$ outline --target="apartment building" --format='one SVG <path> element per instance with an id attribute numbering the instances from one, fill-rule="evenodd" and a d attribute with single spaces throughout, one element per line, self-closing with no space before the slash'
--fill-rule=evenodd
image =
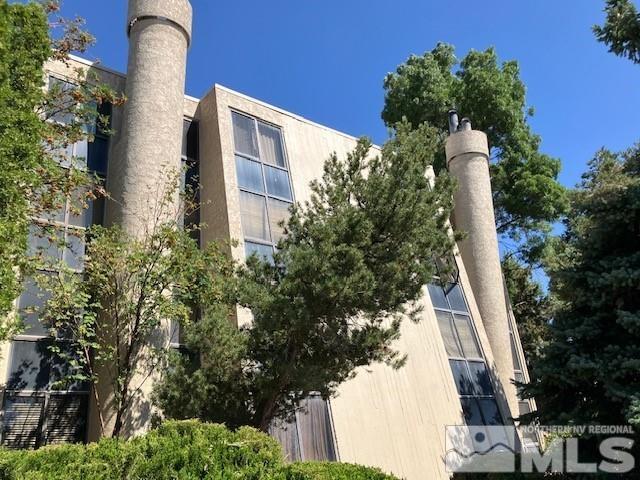
<path id="1" fill-rule="evenodd" d="M 198 220 L 209 226 L 201 231 L 200 243 L 237 240 L 228 251 L 239 262 L 253 253 L 269 257 L 283 232 L 277 223 L 286 218 L 290 204 L 310 199 L 310 182 L 321 176 L 324 161 L 334 152 L 343 159 L 354 147 L 358 139 L 216 84 L 201 100 L 184 95 L 187 50 L 191 41 L 191 7 L 188 0 L 130 0 L 127 25 L 130 42 L 127 75 L 76 57 L 70 64 L 48 63 L 47 81 L 73 83 L 77 67 L 93 73 L 129 98 L 125 106 L 108 110 L 115 135 L 107 136 L 98 131 L 93 142 L 81 142 L 69 148 L 68 157 L 84 158 L 85 166 L 102 177 L 115 202 L 96 202 L 80 217 L 67 208 L 50 218 L 35 219 L 29 247 L 65 261 L 81 274 L 84 250 L 83 230 L 93 223 L 118 224 L 135 236 L 142 231 L 152 192 L 169 167 L 186 169 L 186 183 L 197 176 L 201 206 Z M 327 459 L 376 466 L 406 479 L 449 478 L 445 465 L 445 425 L 509 425 L 520 413 L 529 411 L 529 402 L 519 402 L 513 382 L 529 380 L 515 321 L 504 292 L 490 190 L 486 136 L 464 123 L 454 127 L 447 143 L 448 170 L 459 180 L 453 226 L 469 233 L 448 259 L 451 272 L 444 287 L 436 280 L 424 289 L 420 322 L 404 322 L 396 348 L 408 355 L 407 365 L 396 371 L 382 364 L 360 369 L 357 376 L 342 385 L 337 396 L 328 401 L 311 396 L 293 421 L 272 428 L 291 460 Z M 32 448 L 55 443 L 91 441 L 98 437 L 98 414 L 111 423 L 113 414 L 106 405 L 100 413 L 92 403 L 89 385 L 76 384 L 63 391 L 51 388 L 66 368 L 54 360 L 46 348 L 50 340 L 36 313 L 26 313 L 26 330 L 1 349 L 0 372 L 6 379 L 3 395 L 1 442 L 8 447 Z M 152 380 L 146 384 L 124 424 L 127 435 L 139 434 L 148 428 L 152 410 L 148 401 Z M 15 308 L 27 312 L 46 301 L 28 280 Z M 66 246 L 45 244 L 36 231 L 44 225 L 60 230 L 68 240 Z M 238 310 L 239 323 L 250 321 L 250 312 Z M 109 395 L 107 383 L 96 386 Z M 179 345 L 179 336 L 173 336 L 170 343 Z"/>

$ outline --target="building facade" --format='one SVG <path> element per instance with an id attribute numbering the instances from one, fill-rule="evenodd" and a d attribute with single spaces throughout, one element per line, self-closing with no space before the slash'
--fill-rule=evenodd
<path id="1" fill-rule="evenodd" d="M 277 223 L 286 218 L 290 204 L 310 199 L 310 181 L 321 177 L 324 161 L 334 152 L 343 159 L 355 146 L 358 139 L 216 84 L 201 100 L 184 95 L 186 52 L 191 40 L 191 9 L 188 0 L 130 0 L 127 25 L 130 41 L 127 76 L 76 57 L 70 64 L 47 64 L 47 82 L 74 82 L 76 68 L 90 71 L 129 98 L 125 106 L 110 110 L 113 137 L 96 132 L 95 141 L 74 144 L 68 154 L 84 160 L 86 167 L 101 176 L 116 202 L 94 202 L 84 215 L 76 216 L 66 209 L 53 218 L 35 219 L 30 245 L 64 261 L 81 273 L 84 248 L 83 230 L 92 223 L 118 224 L 136 236 L 144 227 L 153 189 L 168 167 L 186 167 L 186 180 L 198 177 L 200 208 L 196 221 L 206 224 L 199 242 L 225 241 L 233 258 L 240 261 L 253 253 L 269 257 L 283 232 Z M 460 184 L 452 226 L 469 232 L 467 237 L 444 262 L 452 267 L 442 287 L 441 277 L 424 287 L 420 322 L 404 322 L 396 348 L 408 355 L 407 365 L 398 370 L 379 364 L 360 369 L 356 377 L 342 385 L 337 396 L 328 401 L 311 396 L 294 420 L 285 425 L 273 425 L 272 434 L 281 441 L 290 460 L 326 459 L 372 465 L 406 479 L 449 478 L 445 468 L 445 425 L 507 425 L 532 406 L 518 400 L 513 382 L 529 380 L 514 318 L 506 298 L 500 269 L 488 171 L 488 151 L 484 133 L 462 129 L 451 134 L 447 146 L 448 167 Z M 36 447 L 53 443 L 96 440 L 98 414 L 111 423 L 113 414 L 106 406 L 101 413 L 91 402 L 90 385 L 73 385 L 62 391 L 50 387 L 64 370 L 47 352 L 47 334 L 32 309 L 46 301 L 29 280 L 15 307 L 24 317 L 27 330 L 1 348 L 0 372 L 6 380 L 2 404 L 2 443 L 11 447 Z M 125 422 L 125 433 L 135 435 L 149 428 L 151 378 L 141 390 L 140 397 Z M 65 248 L 46 244 L 36 230 L 47 226 L 60 230 L 67 240 Z M 251 322 L 250 312 L 238 309 L 238 323 Z M 179 345 L 179 337 L 167 326 L 168 344 Z"/>

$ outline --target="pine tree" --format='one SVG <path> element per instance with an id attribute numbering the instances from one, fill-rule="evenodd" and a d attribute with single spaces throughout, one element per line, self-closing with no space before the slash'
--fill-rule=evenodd
<path id="1" fill-rule="evenodd" d="M 517 61 L 507 61 L 499 64 L 495 50 L 490 48 L 483 52 L 471 50 L 460 62 L 455 58 L 453 46 L 439 43 L 434 49 L 421 56 L 412 55 L 393 73 L 388 74 L 384 82 L 386 94 L 382 118 L 389 127 L 405 118 L 415 127 L 425 123 L 447 132 L 447 112 L 455 107 L 462 115 L 471 119 L 474 128 L 485 132 L 488 137 L 492 160 L 491 171 L 494 202 L 498 233 L 520 242 L 524 239 L 536 240 L 547 233 L 549 222 L 556 221 L 566 208 L 566 192 L 557 179 L 560 169 L 560 161 L 539 151 L 541 138 L 533 132 L 527 121 L 534 111 L 526 105 L 525 86 L 519 76 L 519 67 Z M 438 164 L 444 168 L 443 155 Z"/>
<path id="2" fill-rule="evenodd" d="M 533 382 L 526 392 L 536 397 L 542 422 L 546 424 L 632 424 L 640 427 L 640 145 L 618 155 L 604 149 L 597 153 L 577 190 L 572 195 L 570 212 L 565 221 L 566 231 L 556 245 L 557 253 L 550 267 L 551 290 L 559 303 L 551 327 L 551 336 L 532 372 Z"/>
<path id="3" fill-rule="evenodd" d="M 404 355 L 392 348 L 392 342 L 399 336 L 402 316 L 415 314 L 415 302 L 434 272 L 434 258 L 449 253 L 453 244 L 444 227 L 451 210 L 452 183 L 446 174 L 440 175 L 431 187 L 424 173 L 442 147 L 441 137 L 435 129 L 424 126 L 412 132 L 406 125 L 399 125 L 395 135 L 383 148 L 379 155 L 372 156 L 370 142 L 362 139 L 347 159 L 339 159 L 334 155 L 326 162 L 322 179 L 311 184 L 312 198 L 307 204 L 295 206 L 286 227 L 286 233 L 271 264 L 252 257 L 240 272 L 237 298 L 240 304 L 252 310 L 253 321 L 238 331 L 217 311 L 209 311 L 187 331 L 187 348 L 193 355 L 179 357 L 156 390 L 156 401 L 167 416 L 174 418 L 196 417 L 209 421 L 225 422 L 229 425 L 250 424 L 266 430 L 274 418 L 288 418 L 311 392 L 318 392 L 325 398 L 331 396 L 340 384 L 353 376 L 356 368 L 375 362 L 385 362 L 395 367 L 402 366 Z"/>
<path id="4" fill-rule="evenodd" d="M 597 39 L 609 47 L 609 51 L 619 56 L 626 57 L 637 64 L 640 63 L 640 14 L 631 0 L 607 0 L 605 8 L 606 18 L 604 25 L 601 26 L 597 25 L 592 27 Z"/>

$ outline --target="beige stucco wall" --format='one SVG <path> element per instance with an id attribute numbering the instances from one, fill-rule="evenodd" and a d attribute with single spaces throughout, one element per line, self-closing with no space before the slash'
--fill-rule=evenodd
<path id="1" fill-rule="evenodd" d="M 343 385 L 338 396 L 331 401 L 340 460 L 377 466 L 400 477 L 410 480 L 448 478 L 443 459 L 445 454 L 445 426 L 450 425 L 464 425 L 462 410 L 433 307 L 426 289 L 420 303 L 424 308 L 417 324 L 407 320 L 403 324 L 401 337 L 395 347 L 408 355 L 408 362 L 402 369 L 395 371 L 383 365 L 361 368 L 357 377 Z M 465 291 L 471 315 L 480 340 L 480 345 L 488 365 L 499 408 L 504 418 L 508 418 L 508 407 L 497 378 L 494 359 L 466 273 L 459 256 L 456 252 L 460 273 L 459 281 Z"/>
<path id="2" fill-rule="evenodd" d="M 407 364 L 398 371 L 381 364 L 359 369 L 357 376 L 340 387 L 338 395 L 330 402 L 339 457 L 341 461 L 376 466 L 406 479 L 449 478 L 443 463 L 444 452 L 445 426 L 463 424 L 462 410 L 432 305 L 426 291 L 420 301 L 424 309 L 419 323 L 405 321 L 396 348 L 409 355 Z M 343 158 L 356 144 L 355 138 L 317 124 L 220 86 L 215 86 L 202 100 L 199 109 L 201 148 L 201 175 L 203 199 L 202 218 L 209 226 L 203 233 L 203 241 L 236 239 L 238 244 L 231 249 L 235 260 L 245 259 L 235 167 L 231 110 L 237 110 L 278 126 L 282 129 L 295 198 L 300 203 L 310 198 L 309 182 L 321 176 L 324 162 L 333 151 Z M 499 393 L 501 389 L 496 377 L 492 352 L 464 268 L 461 264 L 460 277 L 492 376 L 501 411 L 505 419 L 509 417 L 507 404 Z M 239 323 L 250 322 L 250 312 L 239 311 Z"/>
<path id="3" fill-rule="evenodd" d="M 405 322 L 396 348 L 409 356 L 406 366 L 396 371 L 384 365 L 375 365 L 359 369 L 357 377 L 342 385 L 331 404 L 337 448 L 340 460 L 379 467 L 406 479 L 448 478 L 443 462 L 445 425 L 462 423 L 461 407 L 436 319 L 428 294 L 420 300 L 424 308 L 419 323 Z M 276 125 L 282 129 L 292 181 L 295 201 L 305 201 L 310 197 L 309 182 L 321 175 L 324 162 L 333 151 L 343 158 L 355 145 L 355 138 L 309 121 L 298 116 L 217 85 L 200 101 L 186 96 L 184 100 L 184 115 L 199 121 L 200 148 L 201 220 L 208 225 L 201 234 L 203 243 L 216 240 L 237 241 L 237 245 L 228 247 L 235 259 L 242 260 L 244 255 L 234 157 L 231 108 Z M 496 378 L 493 356 L 464 267 L 458 255 L 461 283 L 464 289 L 485 356 L 492 374 L 499 405 L 504 417 L 508 418 L 508 409 Z M 80 59 L 73 67 L 93 68 L 103 80 L 122 91 L 125 85 L 125 77 L 116 72 L 94 67 Z M 113 127 L 116 133 L 112 143 L 117 142 L 121 126 L 121 108 L 113 111 Z M 148 424 L 149 410 L 134 412 L 143 432 Z M 72 77 L 72 69 L 53 63 L 49 68 L 52 72 Z M 5 354 L 0 362 L 0 372 L 6 372 L 8 355 L 4 346 Z M 248 312 L 240 311 L 237 316 L 240 323 L 251 320 Z M 152 386 L 150 382 L 143 389 L 148 392 Z"/>
<path id="4" fill-rule="evenodd" d="M 508 310 L 505 298 L 491 186 L 489 166 L 489 150 L 486 134 L 475 130 L 467 130 L 451 134 L 446 140 L 446 152 L 449 171 L 459 184 L 454 196 L 454 224 L 457 229 L 466 233 L 466 237 L 460 243 L 461 256 L 468 271 L 472 288 L 477 300 L 485 329 L 488 334 L 496 361 L 498 376 L 509 401 L 510 413 L 507 417 L 518 417 L 518 405 L 516 389 L 512 382 L 514 375 L 514 367 L 511 349 Z"/>

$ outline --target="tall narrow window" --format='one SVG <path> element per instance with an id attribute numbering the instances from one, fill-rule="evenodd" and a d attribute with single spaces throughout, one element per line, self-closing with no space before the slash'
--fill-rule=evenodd
<path id="1" fill-rule="evenodd" d="M 180 220 L 180 227 L 187 228 L 192 238 L 200 244 L 200 230 L 196 227 L 200 226 L 200 182 L 199 177 L 200 171 L 199 166 L 199 126 L 198 122 L 185 118 L 183 124 L 181 155 L 181 193 L 184 197 L 184 201 L 188 203 L 183 211 L 184 215 Z M 171 320 L 169 324 L 169 346 L 174 349 L 183 350 L 183 345 L 179 321 Z M 197 315 L 194 311 L 192 320 L 196 320 Z"/>
<path id="2" fill-rule="evenodd" d="M 272 257 L 274 249 L 284 234 L 283 223 L 289 218 L 289 209 L 293 202 L 293 194 L 287 164 L 282 133 L 279 128 L 243 114 L 234 111 L 231 113 L 233 122 L 236 172 L 240 194 L 239 200 L 246 257 L 254 254 L 268 258 Z"/>
<path id="3" fill-rule="evenodd" d="M 253 117 L 232 111 L 236 173 L 239 190 L 239 203 L 246 258 L 254 254 L 271 260 L 279 241 L 285 234 L 284 224 L 289 217 L 289 210 L 294 200 L 281 129 Z M 270 428 L 270 432 L 281 444 L 289 460 L 337 460 L 329 403 L 318 395 L 312 394 L 303 403 L 303 408 L 297 412 L 294 419 L 287 423 L 277 422 Z"/>
<path id="4" fill-rule="evenodd" d="M 526 383 L 523 367 L 524 363 L 524 358 L 520 355 L 516 340 L 517 331 L 514 324 L 515 320 L 511 314 L 508 319 L 511 349 L 514 373 L 514 380 L 518 383 Z M 532 448 L 536 449 L 539 442 L 538 436 L 532 428 L 525 428 L 528 426 L 535 426 L 535 423 L 524 424 L 522 419 L 518 419 L 517 423 L 522 436 L 525 448 Z M 519 417 L 532 413 L 532 400 L 519 398 L 518 407 L 519 405 Z"/>
<path id="5" fill-rule="evenodd" d="M 41 290 L 33 278 L 26 278 L 22 295 L 18 298 L 18 309 L 24 323 L 24 329 L 12 342 L 9 355 L 9 371 L 2 403 L 3 416 L 0 434 L 2 444 L 10 448 L 35 448 L 49 444 L 85 441 L 89 384 L 61 382 L 70 366 L 55 351 L 71 349 L 73 339 L 51 337 L 47 328 L 40 321 L 40 313 L 48 298 L 47 293 Z M 28 254 L 43 259 L 41 274 L 55 274 L 56 263 L 63 262 L 80 276 L 84 268 L 85 230 L 89 225 L 102 223 L 103 201 L 95 200 L 85 206 L 84 191 L 76 191 L 66 198 L 57 211 L 43 213 L 34 219 L 29 231 Z M 106 126 L 97 125 L 89 129 L 90 141 L 86 139 L 53 152 L 54 157 L 64 169 L 89 169 L 103 181 L 106 177 L 109 141 Z M 50 88 L 58 88 L 62 93 L 58 99 L 59 105 L 53 105 L 49 121 L 66 124 L 74 119 L 68 107 L 74 85 L 51 76 L 49 80 Z M 96 106 L 100 115 L 110 115 L 112 107 L 107 103 Z"/>
<path id="6" fill-rule="evenodd" d="M 199 126 L 197 122 L 184 118 L 183 123 L 182 150 L 181 155 L 182 173 L 181 186 L 183 191 L 194 208 L 190 208 L 186 213 L 187 215 L 183 220 L 185 226 L 190 227 L 194 227 L 200 225 L 200 213 L 199 206 L 200 200 L 199 177 L 200 173 L 199 164 Z M 193 231 L 195 237 L 199 242 L 199 235 L 197 229 Z"/>
<path id="7" fill-rule="evenodd" d="M 466 424 L 470 425 L 503 425 L 503 420 L 499 412 L 487 367 L 466 301 L 462 287 L 455 276 L 446 275 L 444 287 L 440 278 L 436 278 L 428 288 L 454 379 L 460 397 Z M 451 264 L 456 260 L 452 258 L 439 263 L 439 267 L 446 263 Z"/>

